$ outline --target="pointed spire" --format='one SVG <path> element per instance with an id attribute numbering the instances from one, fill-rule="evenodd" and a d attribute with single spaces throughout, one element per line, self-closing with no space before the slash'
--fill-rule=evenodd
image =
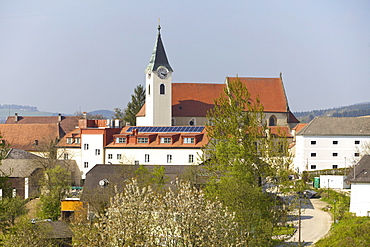
<path id="1" fill-rule="evenodd" d="M 165 51 L 162 41 L 160 32 L 161 28 L 160 24 L 158 24 L 158 33 L 157 38 L 151 57 L 149 64 L 146 69 L 145 72 L 154 71 L 156 71 L 159 66 L 165 66 L 169 71 L 173 72 L 173 71 L 168 61 Z"/>

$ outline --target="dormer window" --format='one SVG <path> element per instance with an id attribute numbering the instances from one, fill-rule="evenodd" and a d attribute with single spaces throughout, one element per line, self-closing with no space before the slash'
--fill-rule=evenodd
<path id="1" fill-rule="evenodd" d="M 186 144 L 194 144 L 194 137 L 185 137 L 183 143 Z"/>
<path id="2" fill-rule="evenodd" d="M 75 142 L 76 144 L 80 144 L 81 138 L 75 138 Z"/>
<path id="3" fill-rule="evenodd" d="M 116 139 L 116 143 L 126 143 L 126 138 L 122 137 L 117 137 Z"/>
<path id="4" fill-rule="evenodd" d="M 173 138 L 167 137 L 164 137 L 160 138 L 160 143 L 165 144 L 171 143 L 172 139 Z"/>
<path id="5" fill-rule="evenodd" d="M 72 137 L 68 137 L 66 142 L 68 143 L 66 144 L 72 144 L 74 140 L 73 139 Z"/>
<path id="6" fill-rule="evenodd" d="M 137 139 L 137 143 L 148 143 L 148 138 L 146 137 L 138 137 Z"/>

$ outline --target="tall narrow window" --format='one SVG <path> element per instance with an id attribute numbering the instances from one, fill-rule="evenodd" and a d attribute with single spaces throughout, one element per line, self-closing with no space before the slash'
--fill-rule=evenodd
<path id="1" fill-rule="evenodd" d="M 145 161 L 147 164 L 150 160 L 150 158 L 149 154 L 145 154 Z"/>
<path id="2" fill-rule="evenodd" d="M 168 154 L 167 157 L 167 163 L 172 163 L 172 155 Z"/>
<path id="3" fill-rule="evenodd" d="M 193 154 L 189 154 L 189 158 L 188 163 L 193 163 L 194 161 L 194 155 Z"/>
<path id="4" fill-rule="evenodd" d="M 84 150 L 88 150 L 89 148 L 89 144 L 84 144 Z"/>
<path id="5" fill-rule="evenodd" d="M 276 126 L 276 124 L 277 120 L 275 115 L 272 115 L 269 119 L 269 126 Z"/>
<path id="6" fill-rule="evenodd" d="M 64 160 L 68 160 L 68 153 L 64 153 Z"/>
<path id="7" fill-rule="evenodd" d="M 84 168 L 88 168 L 88 162 L 84 162 Z"/>
<path id="8" fill-rule="evenodd" d="M 166 85 L 162 84 L 160 86 L 160 94 L 163 95 L 165 94 L 165 86 Z"/>
<path id="9" fill-rule="evenodd" d="M 95 155 L 98 155 L 96 156 L 100 155 L 100 149 L 95 149 Z"/>

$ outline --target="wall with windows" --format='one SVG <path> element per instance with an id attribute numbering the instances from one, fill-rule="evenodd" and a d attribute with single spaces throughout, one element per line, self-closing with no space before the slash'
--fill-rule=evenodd
<path id="1" fill-rule="evenodd" d="M 199 164 L 200 162 L 199 158 L 202 152 L 200 149 L 189 149 L 183 148 L 179 149 L 173 148 L 163 148 L 159 149 L 151 148 L 106 148 L 106 163 L 119 164 L 131 164 L 154 165 L 184 165 Z"/>
<path id="2" fill-rule="evenodd" d="M 82 136 L 81 143 L 81 160 L 80 169 L 83 173 L 82 175 L 82 179 L 85 179 L 85 174 L 93 167 L 97 164 L 104 164 L 104 157 L 105 157 L 103 145 L 103 134 L 85 134 Z"/>
<path id="3" fill-rule="evenodd" d="M 314 170 L 318 170 L 338 168 L 347 168 L 358 162 L 361 157 L 359 151 L 365 143 L 370 143 L 370 136 L 308 136 L 296 135 L 296 142 L 294 164 L 296 171 L 301 172 L 306 170 L 310 171 Z"/>

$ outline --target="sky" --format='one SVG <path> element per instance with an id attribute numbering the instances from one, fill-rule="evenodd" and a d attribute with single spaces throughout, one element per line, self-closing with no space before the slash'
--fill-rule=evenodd
<path id="1" fill-rule="evenodd" d="M 325 0 L 300 1 L 266 0 L 251 1 L 245 0 L 222 1 L 218 0 L 189 0 L 185 1 L 163 0 L 150 1 L 136 0 L 0 0 L 0 105 L 13 104 L 36 106 L 39 110 L 67 114 L 72 114 L 78 111 L 107 110 L 126 107 L 136 86 L 145 84 L 144 70 L 148 64 L 157 36 L 158 19 L 160 18 L 162 40 L 171 66 L 174 70 L 172 82 L 224 82 L 226 76 L 253 77 L 278 77 L 281 71 L 290 109 L 294 112 L 332 108 L 370 101 L 370 1 L 366 0 Z"/>

